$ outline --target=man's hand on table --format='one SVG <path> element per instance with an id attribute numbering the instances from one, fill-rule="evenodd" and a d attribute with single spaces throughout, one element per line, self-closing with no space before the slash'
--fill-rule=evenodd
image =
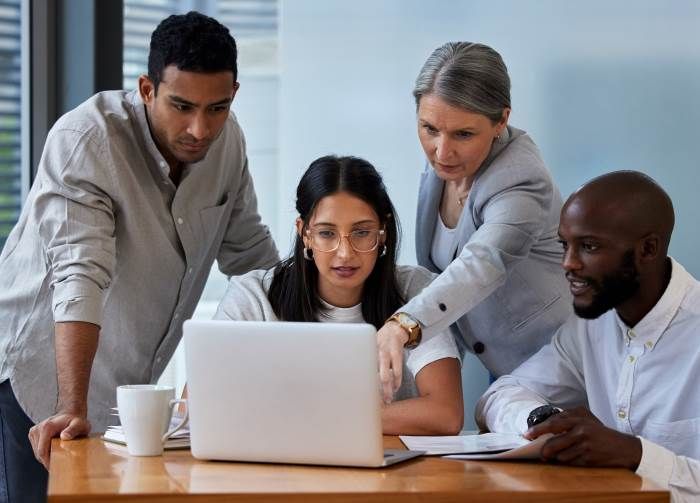
<path id="1" fill-rule="evenodd" d="M 75 322 L 55 322 L 55 340 L 58 392 L 58 404 L 56 414 L 40 422 L 30 429 L 29 437 L 35 456 L 48 470 L 52 438 L 59 437 L 64 441 L 87 435 L 92 427 L 87 419 L 87 398 L 91 368 L 98 344 L 100 327 L 94 323 L 73 321 Z"/>
<path id="2" fill-rule="evenodd" d="M 90 423 L 87 419 L 85 414 L 66 412 L 60 412 L 33 426 L 29 432 L 29 438 L 36 458 L 48 471 L 49 465 L 51 442 L 52 438 L 59 437 L 63 440 L 69 440 L 89 434 L 91 427 Z"/>
<path id="3" fill-rule="evenodd" d="M 620 467 L 636 470 L 641 460 L 642 452 L 641 441 L 637 438 L 606 427 L 587 408 L 579 407 L 553 415 L 543 422 L 530 428 L 525 434 L 525 438 L 532 440 L 547 432 L 555 435 L 544 443 L 541 452 L 542 459 L 546 461 L 554 461 L 575 466 Z"/>

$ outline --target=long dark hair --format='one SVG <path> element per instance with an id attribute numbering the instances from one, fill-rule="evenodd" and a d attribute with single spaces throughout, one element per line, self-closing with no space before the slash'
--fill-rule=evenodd
<path id="1" fill-rule="evenodd" d="M 372 207 L 379 217 L 380 223 L 385 229 L 385 253 L 380 255 L 362 290 L 362 312 L 364 320 L 379 329 L 390 315 L 404 303 L 396 281 L 396 254 L 400 237 L 399 223 L 382 179 L 377 171 L 368 161 L 355 157 L 324 156 L 314 161 L 303 175 L 297 188 L 296 209 L 306 228 L 319 201 L 327 196 L 342 192 L 348 193 L 361 199 Z M 318 292 L 318 270 L 313 260 L 304 260 L 304 246 L 302 238 L 297 234 L 292 255 L 278 264 L 275 268 L 268 294 L 268 298 L 277 317 L 286 321 L 319 321 L 317 316 L 323 309 Z"/>

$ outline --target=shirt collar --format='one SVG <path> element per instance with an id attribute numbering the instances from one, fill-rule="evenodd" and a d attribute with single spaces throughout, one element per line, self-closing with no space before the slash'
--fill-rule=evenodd
<path id="1" fill-rule="evenodd" d="M 170 168 L 167 162 L 159 150 L 152 136 L 149 125 L 146 112 L 145 105 L 137 89 L 130 92 L 130 99 L 140 132 L 148 153 L 155 161 L 162 175 L 167 179 L 170 174 Z"/>
<path id="2" fill-rule="evenodd" d="M 361 312 L 361 308 L 362 304 L 361 303 L 348 307 L 339 307 L 331 304 L 319 297 L 320 302 L 323 308 L 331 310 L 337 310 L 343 312 Z"/>
<path id="3" fill-rule="evenodd" d="M 649 350 L 654 348 L 676 314 L 685 296 L 691 281 L 691 276 L 678 262 L 669 257 L 672 267 L 670 280 L 663 294 L 655 306 L 633 327 L 628 327 L 615 310 L 615 319 L 623 335 L 630 344 L 645 344 Z"/>

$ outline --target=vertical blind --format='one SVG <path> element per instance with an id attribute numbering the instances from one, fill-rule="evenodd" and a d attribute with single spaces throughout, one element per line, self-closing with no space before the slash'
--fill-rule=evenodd
<path id="1" fill-rule="evenodd" d="M 228 27 L 241 47 L 245 47 L 239 63 L 242 71 L 276 73 L 278 0 L 221 0 L 217 2 L 189 0 L 124 0 L 124 89 L 134 89 L 139 75 L 146 72 L 147 58 L 150 34 L 159 22 L 168 15 L 193 8 L 215 17 Z M 21 208 L 21 54 L 21 0 L 0 0 L 0 251 L 17 219 Z"/>
<path id="2" fill-rule="evenodd" d="M 20 160 L 21 142 L 20 120 L 21 110 L 21 11 L 20 0 L 0 0 L 0 251 L 3 247 L 8 235 L 18 218 L 21 205 L 21 164 Z"/>
<path id="3" fill-rule="evenodd" d="M 124 0 L 124 21 L 123 76 L 123 89 L 136 89 L 138 76 L 146 72 L 150 38 L 152 32 L 160 21 L 169 15 L 179 11 L 181 2 L 177 0 Z"/>
<path id="4" fill-rule="evenodd" d="M 277 0 L 221 0 L 216 3 L 216 18 L 230 29 L 235 38 L 248 39 L 257 39 L 277 36 Z"/>
<path id="5" fill-rule="evenodd" d="M 124 89 L 135 89 L 139 75 L 146 73 L 150 36 L 159 22 L 170 14 L 182 13 L 193 8 L 213 17 L 229 28 L 239 47 L 239 66 L 241 71 L 256 72 L 276 72 L 278 0 L 219 0 L 215 2 L 175 0 L 124 0 Z"/>

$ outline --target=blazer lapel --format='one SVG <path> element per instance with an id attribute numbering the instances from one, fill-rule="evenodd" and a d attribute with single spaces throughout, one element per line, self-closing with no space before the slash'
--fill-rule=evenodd
<path id="1" fill-rule="evenodd" d="M 426 163 L 426 168 L 421 177 L 417 209 L 416 228 L 416 254 L 418 263 L 426 267 L 434 272 L 440 272 L 430 258 L 430 249 L 435 228 L 438 211 L 438 207 L 442 192 L 444 182 L 435 175 L 433 168 Z"/>

